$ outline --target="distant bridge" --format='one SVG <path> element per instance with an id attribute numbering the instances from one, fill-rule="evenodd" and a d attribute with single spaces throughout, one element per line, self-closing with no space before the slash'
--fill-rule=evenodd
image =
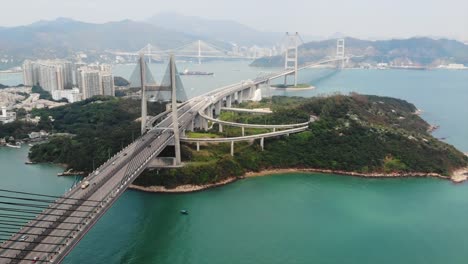
<path id="1" fill-rule="evenodd" d="M 173 49 L 164 50 L 160 48 L 150 44 L 135 52 L 130 52 L 112 51 L 112 53 L 116 55 L 127 56 L 139 56 L 142 54 L 149 58 L 160 59 L 168 58 L 173 53 L 176 57 L 185 58 L 195 58 L 199 60 L 199 62 L 204 58 L 227 59 L 255 59 L 255 56 L 247 56 L 240 53 L 236 53 L 217 46 L 202 40 L 198 40 L 193 42 L 192 42 Z"/>

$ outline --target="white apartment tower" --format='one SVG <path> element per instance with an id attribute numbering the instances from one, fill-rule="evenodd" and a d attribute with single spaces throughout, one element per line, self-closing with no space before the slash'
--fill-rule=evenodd
<path id="1" fill-rule="evenodd" d="M 62 60 L 46 60 L 32 61 L 26 60 L 23 64 L 23 72 L 24 84 L 27 86 L 31 86 L 39 84 L 44 90 L 51 92 L 55 90 L 62 90 L 66 88 L 71 88 L 73 84 L 73 64 L 70 62 Z"/>
<path id="2" fill-rule="evenodd" d="M 114 87 L 113 76 L 109 70 L 110 68 L 104 68 L 93 66 L 89 67 L 82 67 L 77 70 L 77 83 L 81 93 L 83 94 L 83 100 L 97 95 L 102 95 L 115 96 Z M 105 69 L 105 71 L 101 70 Z"/>

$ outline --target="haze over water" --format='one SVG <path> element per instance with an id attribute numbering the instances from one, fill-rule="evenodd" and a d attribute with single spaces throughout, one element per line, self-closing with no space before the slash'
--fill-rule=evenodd
<path id="1" fill-rule="evenodd" d="M 435 264 L 444 263 L 465 264 L 468 259 L 468 220 L 468 184 L 455 185 L 448 181 L 436 179 L 366 179 L 343 176 L 318 174 L 289 174 L 243 180 L 230 185 L 198 193 L 169 195 L 127 191 L 71 253 L 63 263 L 214 263 L 253 263 L 257 264 L 286 263 L 414 263 Z M 300 82 L 309 82 L 318 88 L 312 91 L 288 92 L 287 95 L 309 96 L 339 92 L 346 94 L 351 91 L 396 97 L 408 100 L 424 111 L 423 116 L 428 122 L 442 126 L 435 134 L 436 137 L 447 137 L 447 142 L 466 152 L 468 151 L 468 125 L 465 120 L 468 113 L 468 71 L 346 70 L 332 74 L 330 70 L 321 69 L 300 72 Z M 47 165 L 22 166 L 28 152 L 24 149 L 0 149 L 0 164 L 2 180 L 12 187 L 18 185 L 30 191 L 56 194 L 69 187 L 74 179 L 58 178 L 54 175 L 60 169 Z M 256 77 L 263 69 L 249 68 L 245 62 L 214 63 L 178 65 L 180 72 L 184 69 L 214 71 L 215 77 L 186 77 L 182 79 L 189 95 L 194 96 L 223 85 Z M 129 78 L 132 66 L 119 66 L 114 69 L 115 74 Z M 155 72 L 162 73 L 165 66 L 153 64 Z M 179 215 L 179 209 L 189 209 L 190 216 Z"/>

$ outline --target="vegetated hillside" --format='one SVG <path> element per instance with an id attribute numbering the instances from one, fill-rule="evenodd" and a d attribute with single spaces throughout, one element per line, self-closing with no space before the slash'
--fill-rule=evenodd
<path id="1" fill-rule="evenodd" d="M 400 39 L 373 41 L 362 40 L 351 38 L 345 38 L 346 55 L 363 56 L 352 60 L 358 62 L 381 63 L 379 62 L 393 63 L 398 65 L 412 63 L 416 65 L 438 65 L 441 63 L 457 63 L 468 64 L 468 46 L 460 42 L 454 40 L 442 39 L 437 40 L 429 38 L 420 38 Z M 336 53 L 336 39 L 306 43 L 299 47 L 299 56 L 300 64 L 308 62 L 317 61 L 329 57 L 334 57 Z M 272 56 L 258 59 L 252 63 L 252 66 L 280 66 L 284 65 L 284 56 Z"/>
<path id="2" fill-rule="evenodd" d="M 166 49 L 180 46 L 194 40 L 194 38 L 185 34 L 168 30 L 146 23 L 127 20 L 100 24 L 87 23 L 64 18 L 60 18 L 53 21 L 43 21 L 25 26 L 6 28 L 0 28 L 0 55 L 4 55 L 13 56 L 17 58 L 29 58 L 33 57 L 46 58 L 63 58 L 69 56 L 78 51 L 90 52 L 95 51 L 101 52 L 107 50 L 138 51 L 149 43 Z"/>
<path id="3" fill-rule="evenodd" d="M 188 145 L 183 148 L 184 159 L 194 162 L 183 168 L 153 172 L 145 172 L 135 183 L 141 185 L 161 185 L 172 187 L 184 184 L 204 184 L 217 182 L 232 176 L 241 176 L 247 171 L 255 171 L 278 168 L 305 168 L 328 169 L 352 172 L 368 173 L 419 172 L 426 173 L 433 172 L 447 175 L 454 170 L 468 165 L 468 158 L 452 146 L 436 139 L 427 132 L 429 125 L 414 113 L 416 107 L 408 102 L 393 98 L 353 94 L 349 96 L 337 95 L 328 97 L 306 98 L 273 97 L 274 114 L 252 117 L 237 114 L 230 120 L 245 121 L 248 117 L 251 123 L 277 122 L 281 120 L 288 123 L 286 112 L 291 112 L 303 119 L 311 115 L 319 116 L 319 120 L 312 123 L 307 131 L 287 137 L 265 140 L 265 150 L 261 151 L 259 144 L 236 143 L 234 158 L 229 155 L 230 144 L 211 145 L 207 147 L 202 146 L 202 151 L 196 153 L 194 145 Z M 267 106 L 269 102 L 264 101 L 260 103 L 254 103 L 255 107 Z M 217 134 L 216 127 L 210 133 Z M 218 136 L 225 136 L 224 132 Z"/>
<path id="4" fill-rule="evenodd" d="M 51 132 L 69 133 L 72 135 L 52 137 L 48 142 L 33 146 L 29 155 L 30 161 L 60 163 L 67 164 L 69 168 L 81 171 L 90 171 L 101 164 L 114 154 L 130 143 L 140 135 L 140 123 L 134 121 L 140 116 L 141 102 L 137 100 L 108 97 L 92 97 L 94 98 L 52 109 L 36 110 L 33 114 L 42 118 L 37 128 L 31 128 L 34 132 L 38 128 Z M 154 103 L 148 105 L 150 114 L 158 113 L 164 110 L 165 106 Z M 54 120 L 49 120 L 50 115 Z"/>

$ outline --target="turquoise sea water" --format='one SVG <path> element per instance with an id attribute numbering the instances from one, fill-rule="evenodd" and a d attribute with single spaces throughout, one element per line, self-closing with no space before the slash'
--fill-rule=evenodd
<path id="1" fill-rule="evenodd" d="M 194 194 L 149 194 L 128 190 L 63 262 L 68 263 L 261 263 L 420 263 L 428 264 L 447 263 L 468 263 L 468 184 L 456 184 L 438 179 L 366 179 L 343 176 L 319 174 L 288 174 L 242 180 L 226 186 Z M 314 91 L 288 92 L 287 95 L 311 96 L 336 92 L 347 93 L 351 91 L 397 97 L 408 100 L 424 111 L 423 118 L 442 127 L 434 134 L 439 137 L 447 137 L 447 141 L 464 151 L 468 151 L 468 71 L 399 71 L 347 70 L 335 73 L 322 69 L 303 72 L 300 76 L 302 82 L 309 82 L 316 86 Z M 27 152 L 26 148 L 19 150 L 1 148 L 0 153 L 0 174 L 2 186 L 46 193 L 60 193 L 71 185 L 73 179 L 54 176 L 61 169 L 51 165 L 23 165 Z M 215 77 L 208 80 L 198 77 L 183 80 L 194 95 L 234 81 L 256 77 L 262 70 L 248 68 L 245 63 L 206 64 L 190 66 L 191 70 L 215 70 Z M 179 214 L 179 209 L 189 209 L 190 215 L 184 216 Z M 121 75 L 129 74 L 129 69 L 121 68 Z M 276 92 L 265 90 L 265 94 Z"/>

